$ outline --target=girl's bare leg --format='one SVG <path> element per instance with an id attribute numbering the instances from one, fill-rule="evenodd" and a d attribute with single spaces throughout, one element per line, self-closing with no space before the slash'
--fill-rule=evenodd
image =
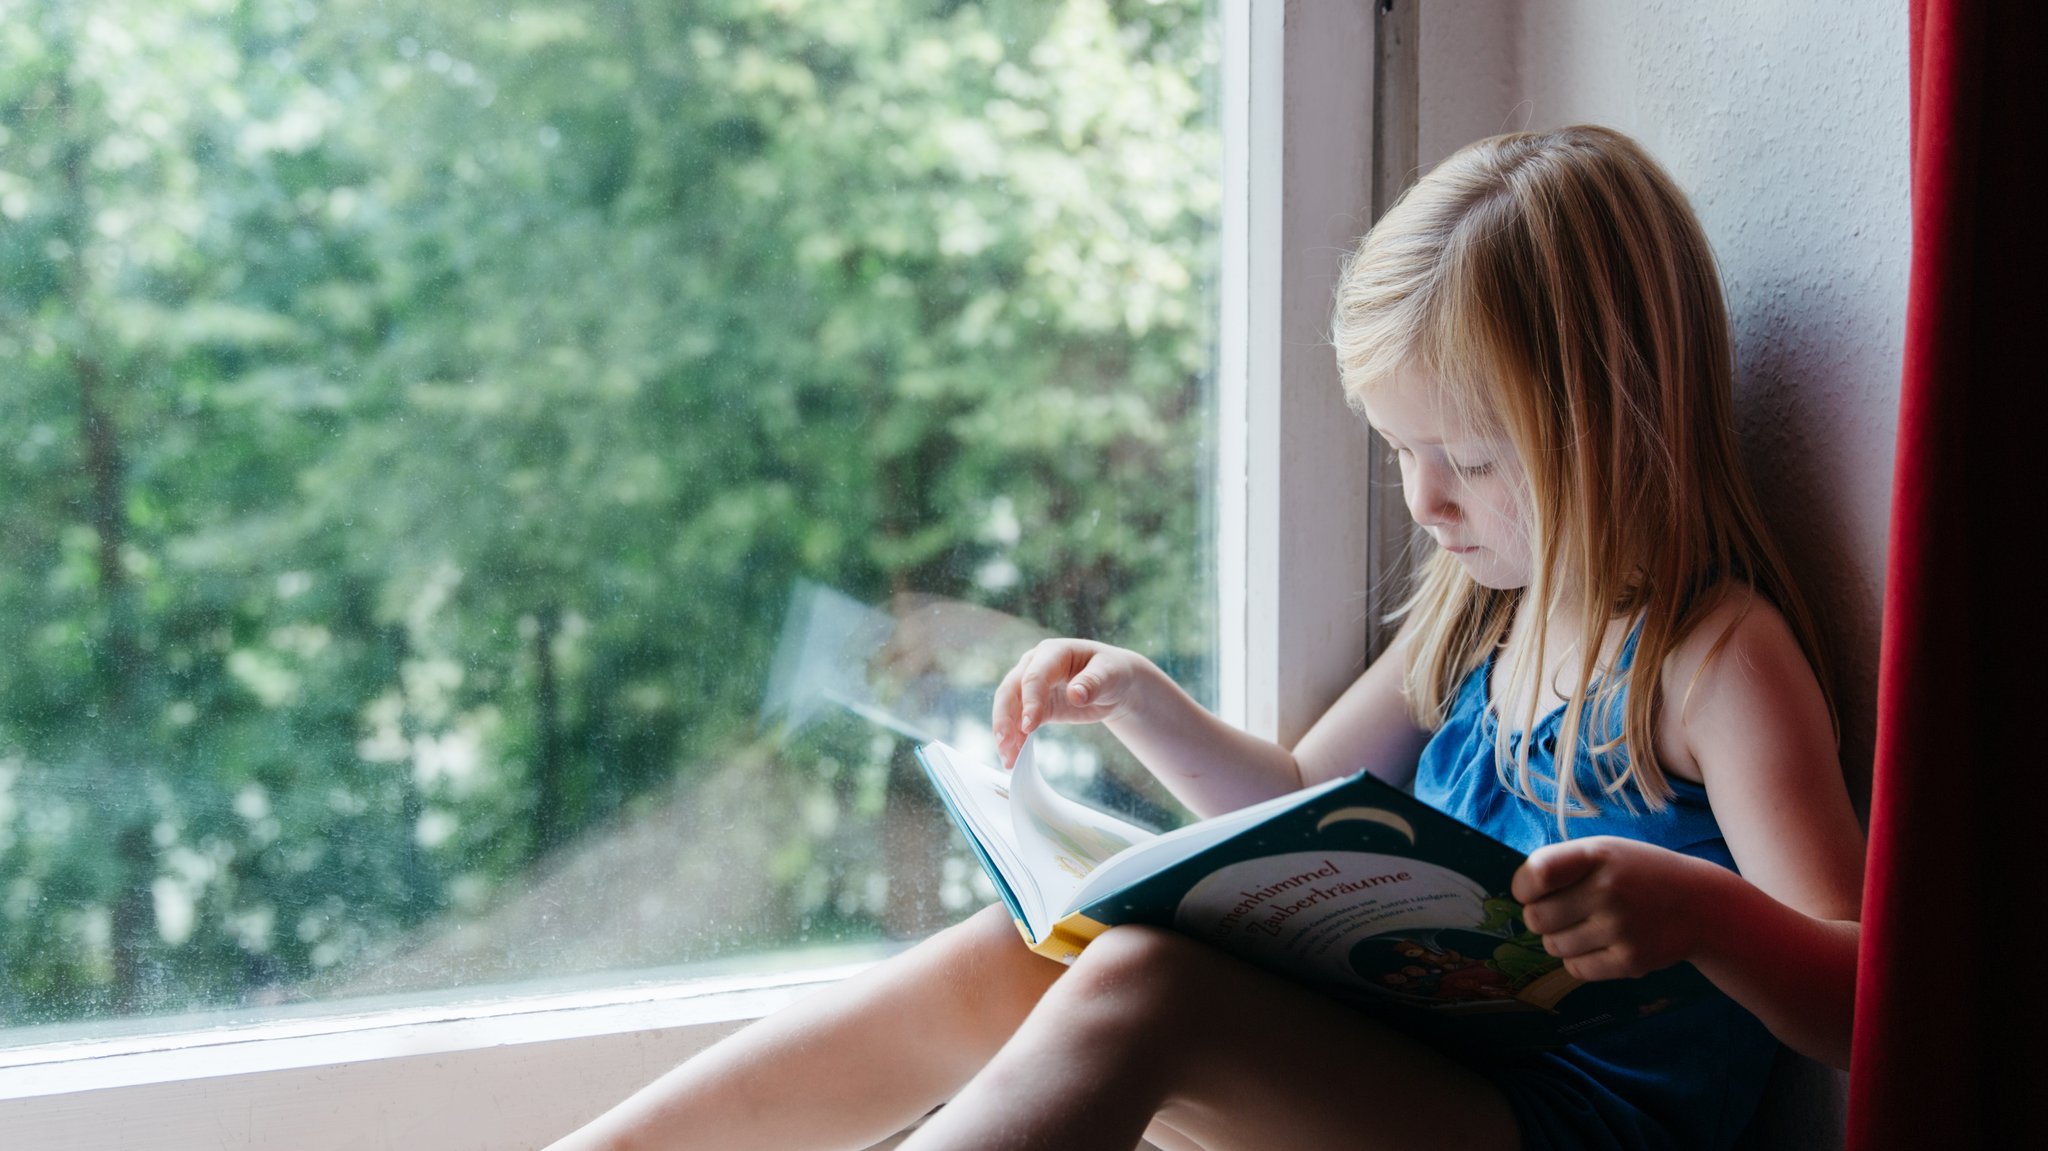
<path id="1" fill-rule="evenodd" d="M 1260 1151 L 1271 1148 L 1496 1148 L 1511 1151 L 1520 1143 L 1515 1118 L 1500 1091 L 1472 1070 L 1335 1002 L 1182 937 L 1151 929 L 1121 927 L 1095 940 L 1069 973 L 1046 994 L 1015 1035 L 942 1111 L 905 1142 L 905 1150 L 1041 1148 L 1130 1150 L 1154 1120 L 1204 1151 Z"/>
<path id="2" fill-rule="evenodd" d="M 992 907 L 845 982 L 790 1005 L 687 1061 L 594 1121 L 553 1145 L 553 1151 L 638 1148 L 776 1149 L 864 1148 L 900 1130 L 950 1096 L 1006 1042 L 1064 967 L 1027 951 L 1006 912 Z"/>

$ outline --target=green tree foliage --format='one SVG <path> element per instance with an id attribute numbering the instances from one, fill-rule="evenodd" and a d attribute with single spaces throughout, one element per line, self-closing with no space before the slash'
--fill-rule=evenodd
<path id="1" fill-rule="evenodd" d="M 1201 522 L 1218 146 L 1207 103 L 1216 46 L 1199 0 L 565 0 L 484 4 L 469 0 L 0 0 L 0 652 L 0 1025 L 238 1001 L 301 983 L 515 886 L 533 861 L 750 738 L 792 582 L 809 578 L 872 604 L 911 591 L 968 600 L 1063 630 L 1143 644 L 1199 683 L 1210 641 Z"/>

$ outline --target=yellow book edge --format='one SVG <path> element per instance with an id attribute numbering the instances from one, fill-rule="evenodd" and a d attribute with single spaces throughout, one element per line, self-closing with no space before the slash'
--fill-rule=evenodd
<path id="1" fill-rule="evenodd" d="M 1564 996 L 1583 984 L 1561 966 L 1532 981 L 1518 992 L 1514 997 L 1523 1002 L 1554 1012 L 1557 1004 Z"/>
<path id="2" fill-rule="evenodd" d="M 1033 943 L 1027 927 L 1021 918 L 1013 920 L 1031 951 L 1066 964 L 1071 964 L 1089 942 L 1108 930 L 1109 926 L 1077 912 L 1063 918 L 1052 925 L 1045 939 Z"/>

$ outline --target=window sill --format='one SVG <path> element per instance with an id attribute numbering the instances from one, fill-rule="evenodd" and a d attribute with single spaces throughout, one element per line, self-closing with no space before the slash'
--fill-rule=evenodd
<path id="1" fill-rule="evenodd" d="M 93 1151 L 100 1148 L 333 1148 L 363 1146 L 366 1129 L 378 1132 L 374 1146 L 538 1147 L 740 1026 L 868 965 L 863 962 L 768 975 L 739 976 L 267 1023 L 167 1035 L 84 1040 L 0 1052 L 0 1124 L 13 1151 Z"/>

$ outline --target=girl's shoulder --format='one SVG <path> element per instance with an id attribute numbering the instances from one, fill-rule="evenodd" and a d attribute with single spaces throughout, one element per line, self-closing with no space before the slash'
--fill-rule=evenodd
<path id="1" fill-rule="evenodd" d="M 1704 782 L 1701 755 L 1723 725 L 1738 722 L 1740 716 L 1775 710 L 1788 701 L 1804 704 L 1821 699 L 1821 716 L 1827 715 L 1813 667 L 1787 619 L 1770 598 L 1744 582 L 1726 580 L 1702 595 L 1658 669 L 1662 701 L 1657 719 L 1656 751 L 1666 770 L 1681 778 Z"/>
<path id="2" fill-rule="evenodd" d="M 1737 584 L 1703 605 L 1697 621 L 1662 662 L 1664 696 L 1658 711 L 1658 753 L 1670 772 L 1682 753 L 1686 770 L 1704 784 L 1714 815 L 1742 876 L 1774 897 L 1811 915 L 1850 920 L 1857 914 L 1863 840 L 1839 760 L 1834 717 L 1819 679 L 1793 627 L 1768 597 Z"/>
<path id="3" fill-rule="evenodd" d="M 1806 658 L 1788 620 L 1769 596 L 1746 582 L 1726 579 L 1697 596 L 1681 625 L 1682 631 L 1663 664 L 1667 676 L 1671 671 L 1702 672 L 1730 649 L 1740 652 L 1764 648 L 1789 647 L 1803 663 Z"/>

